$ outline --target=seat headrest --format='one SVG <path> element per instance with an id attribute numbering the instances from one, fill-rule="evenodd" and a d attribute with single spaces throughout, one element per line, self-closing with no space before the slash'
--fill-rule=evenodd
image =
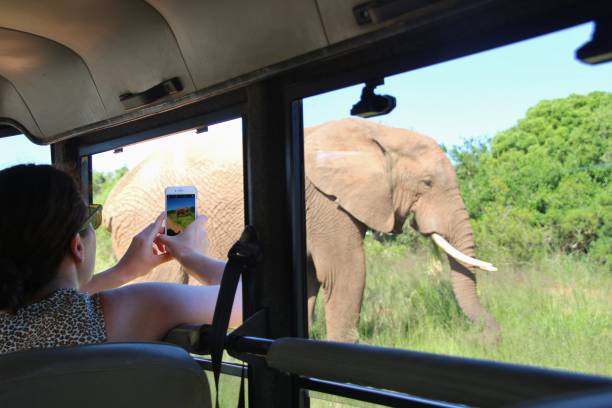
<path id="1" fill-rule="evenodd" d="M 186 351 L 176 346 L 159 343 L 106 343 L 100 344 L 12 353 L 0 356 L 0 407 L 35 407 L 48 406 L 101 408 L 116 407 L 199 407 L 211 406 L 210 390 L 206 375 Z"/>

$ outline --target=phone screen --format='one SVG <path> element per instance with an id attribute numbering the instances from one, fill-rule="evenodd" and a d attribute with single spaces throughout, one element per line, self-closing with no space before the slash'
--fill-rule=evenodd
<path id="1" fill-rule="evenodd" d="M 166 196 L 166 207 L 167 211 L 166 230 L 167 235 L 172 236 L 176 235 L 183 231 L 189 224 L 195 220 L 195 194 L 170 194 Z"/>

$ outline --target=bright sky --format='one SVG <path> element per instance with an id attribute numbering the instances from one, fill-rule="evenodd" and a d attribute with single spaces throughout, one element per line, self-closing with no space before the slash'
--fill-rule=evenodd
<path id="1" fill-rule="evenodd" d="M 242 132 L 242 119 L 236 119 L 231 121 L 225 122 L 217 125 L 209 126 L 207 133 L 197 134 L 193 131 L 182 132 L 169 136 L 124 147 L 123 152 L 116 154 L 112 151 L 107 152 L 94 155 L 92 163 L 92 168 L 96 171 L 111 171 L 124 166 L 130 168 L 138 163 L 151 152 L 158 149 L 165 149 L 172 152 L 172 145 L 179 143 L 186 142 L 190 139 L 206 137 L 213 137 L 240 136 Z M 227 141 L 231 144 L 231 140 Z"/>
<path id="2" fill-rule="evenodd" d="M 391 114 L 373 119 L 384 124 L 411 129 L 428 135 L 448 146 L 460 144 L 467 138 L 492 136 L 497 132 L 513 126 L 525 113 L 527 109 L 541 100 L 565 97 L 573 93 L 584 94 L 597 90 L 612 92 L 612 62 L 590 67 L 574 59 L 574 51 L 591 37 L 592 27 L 590 23 L 520 43 L 387 78 L 384 86 L 377 88 L 378 93 L 394 95 L 397 100 L 397 107 Z M 351 107 L 359 98 L 362 86 L 357 86 L 306 99 L 304 103 L 304 123 L 308 126 L 348 116 Z M 22 136 L 0 140 L 0 168 L 21 162 L 49 162 L 49 147 L 34 146 Z M 132 167 L 154 148 L 169 143 L 167 139 L 125 147 L 121 154 L 105 153 L 94 157 L 93 164 L 95 170 L 109 171 L 123 166 Z M 209 127 L 208 136 L 238 135 L 242 131 L 241 120 L 236 120 Z M 173 141 L 178 137 L 196 137 L 192 135 L 172 136 Z"/>

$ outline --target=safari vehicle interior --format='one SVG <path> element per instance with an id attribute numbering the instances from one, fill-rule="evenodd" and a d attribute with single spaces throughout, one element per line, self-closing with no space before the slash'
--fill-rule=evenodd
<path id="1" fill-rule="evenodd" d="M 376 94 L 374 87 L 387 77 L 592 21 L 595 32 L 575 56 L 589 65 L 612 60 L 612 3 L 602 0 L 529 1 L 477 0 L 264 0 L 260 1 L 60 0 L 44 4 L 26 0 L 0 0 L 0 137 L 22 135 L 35 144 L 51 146 L 52 162 L 70 170 L 80 182 L 86 199 L 92 201 L 92 155 L 182 130 L 201 129 L 231 119 L 242 118 L 245 221 L 256 233 L 263 255 L 248 266 L 253 270 L 243 276 L 244 325 L 225 337 L 222 309 L 212 326 L 182 326 L 167 335 L 167 344 L 107 344 L 15 353 L 0 357 L 0 406 L 9 406 L 149 406 L 207 407 L 212 404 L 209 380 L 202 372 L 211 370 L 248 379 L 247 398 L 249 407 L 309 407 L 309 390 L 387 406 L 612 406 L 612 378 L 373 346 L 308 340 L 305 270 L 306 266 L 302 98 L 351 85 L 366 84 L 362 99 L 350 113 L 364 117 L 386 113 L 396 101 Z M 225 349 L 245 366 L 205 356 Z"/>

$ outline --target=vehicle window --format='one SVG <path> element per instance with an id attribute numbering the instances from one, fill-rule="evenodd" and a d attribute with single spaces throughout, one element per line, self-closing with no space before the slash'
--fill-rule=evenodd
<path id="1" fill-rule="evenodd" d="M 207 223 L 209 238 L 208 255 L 224 260 L 230 247 L 239 237 L 244 225 L 242 161 L 242 124 L 240 118 L 209 127 L 200 131 L 191 130 L 124 147 L 120 149 L 92 155 L 93 183 L 93 201 L 104 205 L 103 214 L 103 224 L 97 231 L 97 251 L 96 272 L 102 271 L 112 266 L 128 247 L 132 237 L 157 217 L 165 208 L 165 188 L 172 186 L 195 186 L 197 190 L 197 212 L 210 218 Z M 182 282 L 188 279 L 174 261 L 160 266 L 143 280 Z"/>
<path id="2" fill-rule="evenodd" d="M 157 217 L 166 208 L 165 188 L 173 186 L 195 186 L 197 190 L 197 213 L 208 216 L 207 227 L 209 238 L 208 255 L 224 260 L 230 247 L 239 237 L 244 225 L 242 161 L 242 122 L 240 118 L 204 128 L 195 129 L 173 134 L 93 155 L 92 160 L 93 203 L 103 204 L 103 224 L 96 232 L 97 244 L 96 273 L 113 266 L 125 251 L 133 236 Z M 182 283 L 194 283 L 184 273 L 176 262 L 170 262 L 159 267 L 138 281 L 160 281 Z M 220 381 L 220 406 L 236 406 L 239 394 L 240 378 L 221 374 Z M 207 372 L 213 400 L 215 393 L 212 372 Z M 224 361 L 237 361 L 226 355 Z M 245 391 L 248 383 L 245 379 Z M 180 198 L 174 202 L 182 202 Z"/>
<path id="3" fill-rule="evenodd" d="M 37 164 L 51 164 L 51 155 L 49 146 L 45 146 L 37 145 L 28 140 L 23 134 L 9 137 L 0 138 L 0 169 L 2 169 L 20 164 L 26 164 L 30 163 Z"/>
<path id="4" fill-rule="evenodd" d="M 612 273 L 612 217 L 610 213 L 612 155 L 612 64 L 587 66 L 574 59 L 574 51 L 590 38 L 592 26 L 587 24 L 487 52 L 387 78 L 374 92 L 396 96 L 398 105 L 392 113 L 370 119 L 348 118 L 350 107 L 360 99 L 362 85 L 304 99 L 308 268 L 308 302 L 311 312 L 310 337 L 362 343 L 612 375 Z"/>

